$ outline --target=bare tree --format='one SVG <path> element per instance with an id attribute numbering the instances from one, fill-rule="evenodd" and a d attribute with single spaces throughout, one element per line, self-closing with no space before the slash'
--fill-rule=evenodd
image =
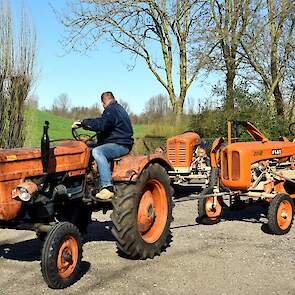
<path id="1" fill-rule="evenodd" d="M 57 115 L 59 115 L 66 116 L 69 111 L 70 113 L 71 107 L 71 102 L 69 97 L 66 93 L 62 93 L 56 98 L 54 100 L 51 111 Z"/>
<path id="2" fill-rule="evenodd" d="M 99 104 L 97 103 L 96 103 L 89 107 L 82 107 L 78 106 L 72 107 L 70 111 L 67 116 L 70 118 L 77 120 L 81 120 L 85 118 L 95 118 L 100 116 L 101 114 L 101 109 Z"/>
<path id="3" fill-rule="evenodd" d="M 285 105 L 286 100 L 283 94 L 284 83 L 288 84 L 290 81 L 290 75 L 293 76 L 293 85 L 288 85 L 290 98 L 289 103 L 293 103 L 292 97 L 294 96 L 294 71 L 290 67 L 292 59 L 292 54 L 295 49 L 294 28 L 295 30 L 295 6 L 293 0 L 268 0 L 266 1 L 260 1 L 261 7 L 257 10 L 255 19 L 247 29 L 247 33 L 242 40 L 242 44 L 245 55 L 249 64 L 259 76 L 265 88 L 269 104 L 273 113 L 282 116 L 284 115 Z M 291 93 L 289 88 L 291 86 Z"/>
<path id="4" fill-rule="evenodd" d="M 208 56 L 214 49 L 208 48 L 204 39 L 196 36 L 200 30 L 201 25 L 205 27 L 208 16 L 203 9 L 208 1 L 196 0 L 148 0 L 144 1 L 140 0 L 133 1 L 129 0 L 77 0 L 69 4 L 66 12 L 58 14 L 68 33 L 67 45 L 74 49 L 88 49 L 97 45 L 99 40 L 103 38 L 121 49 L 130 53 L 135 63 L 139 57 L 144 60 L 148 68 L 166 90 L 175 113 L 182 114 L 184 102 L 189 88 L 206 62 Z M 196 47 L 198 47 L 198 54 L 194 55 Z"/>
<path id="5" fill-rule="evenodd" d="M 31 95 L 27 98 L 26 103 L 26 105 L 29 107 L 36 109 L 38 109 L 39 105 L 39 97 L 36 95 Z"/>
<path id="6" fill-rule="evenodd" d="M 171 107 L 171 105 L 167 96 L 160 94 L 152 97 L 146 102 L 144 110 L 144 117 L 145 115 L 147 121 L 154 121 L 172 112 L 173 111 Z"/>
<path id="7" fill-rule="evenodd" d="M 241 65 L 242 57 L 239 53 L 241 39 L 242 39 L 246 31 L 247 26 L 256 8 L 253 4 L 253 0 L 210 0 L 210 8 L 212 16 L 212 21 L 211 26 L 207 29 L 208 34 L 213 34 L 213 38 L 217 40 L 219 44 L 219 50 L 215 51 L 213 62 L 215 69 L 220 70 L 227 76 L 225 80 L 226 84 L 225 102 L 224 107 L 230 114 L 234 109 L 234 83 Z"/>
<path id="8" fill-rule="evenodd" d="M 21 14 L 20 28 L 18 33 L 13 31 L 13 22 L 11 10 L 8 2 L 0 1 L 0 135 L 0 147 L 10 148 L 23 146 L 24 140 L 24 105 L 29 93 L 33 78 L 33 70 L 35 58 L 35 33 L 29 21 L 29 18 L 24 9 Z"/>
<path id="9" fill-rule="evenodd" d="M 190 97 L 188 97 L 185 103 L 185 113 L 189 115 L 193 115 L 195 112 L 195 102 L 194 98 Z"/>
<path id="10" fill-rule="evenodd" d="M 128 102 L 120 99 L 118 101 L 121 106 L 123 106 L 123 107 L 129 115 L 131 112 L 130 106 L 129 106 Z"/>

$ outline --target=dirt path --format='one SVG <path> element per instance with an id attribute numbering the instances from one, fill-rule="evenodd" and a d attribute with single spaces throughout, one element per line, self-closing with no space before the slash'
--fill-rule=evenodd
<path id="1" fill-rule="evenodd" d="M 0 230 L 0 295 L 17 294 L 21 295 L 44 294 L 70 294 L 74 295 L 83 294 L 118 294 L 122 295 L 129 294 L 229 294 L 295 294 L 295 228 L 292 228 L 290 233 L 284 236 L 273 236 L 265 233 L 264 219 L 258 220 L 247 218 L 243 221 L 231 221 L 225 220 L 217 225 L 211 226 L 197 225 L 195 221 L 196 201 L 187 201 L 176 205 L 174 214 L 175 220 L 172 225 L 173 241 L 170 248 L 160 256 L 152 260 L 142 261 L 132 261 L 117 256 L 115 243 L 109 230 L 111 225 L 108 215 L 95 214 L 101 222 L 97 222 L 90 226 L 89 240 L 84 246 L 83 267 L 85 274 L 76 284 L 63 291 L 56 291 L 48 289 L 41 276 L 39 255 L 40 251 L 40 244 L 33 233 L 24 231 Z M 256 213 L 251 211 L 252 215 Z"/>

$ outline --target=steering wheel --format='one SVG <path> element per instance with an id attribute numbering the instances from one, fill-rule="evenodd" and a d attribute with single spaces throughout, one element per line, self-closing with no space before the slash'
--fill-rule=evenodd
<path id="1" fill-rule="evenodd" d="M 72 128 L 72 134 L 74 139 L 78 141 L 82 141 L 86 143 L 90 141 L 93 141 L 97 136 L 97 134 L 92 135 L 85 133 L 78 133 L 77 129 L 80 129 L 78 128 Z"/>
<path id="2" fill-rule="evenodd" d="M 295 122 L 294 122 L 290 124 L 289 127 L 289 131 L 291 134 L 291 135 L 295 136 Z"/>

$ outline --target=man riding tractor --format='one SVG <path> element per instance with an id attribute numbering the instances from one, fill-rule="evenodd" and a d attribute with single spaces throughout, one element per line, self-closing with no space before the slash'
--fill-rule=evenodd
<path id="1" fill-rule="evenodd" d="M 116 100 L 112 92 L 104 92 L 101 96 L 101 100 L 104 110 L 102 116 L 98 118 L 85 119 L 81 122 L 77 121 L 73 123 L 72 128 L 78 128 L 82 127 L 83 129 L 93 131 L 97 133 L 100 141 L 103 137 L 103 142 L 100 142 L 100 145 L 93 148 L 92 150 L 92 154 L 96 162 L 100 180 L 100 189 L 96 196 L 97 200 L 108 200 L 114 196 L 114 193 L 112 181 L 112 177 L 109 162 L 114 159 L 118 158 L 129 153 L 132 148 L 134 142 L 133 137 L 133 131 L 130 119 L 126 111 Z"/>
<path id="2" fill-rule="evenodd" d="M 105 109 L 101 118 L 95 119 L 87 119 L 81 122 L 75 122 L 72 131 L 74 139 L 59 139 L 51 141 L 48 134 L 49 122 L 45 121 L 40 147 L 16 149 L 1 149 L 0 154 L 0 228 L 10 228 L 24 230 L 33 230 L 43 242 L 41 261 L 41 273 L 49 287 L 57 289 L 66 288 L 79 279 L 82 260 L 82 233 L 87 231 L 87 226 L 92 222 L 91 216 L 93 212 L 112 210 L 112 233 L 116 240 L 119 251 L 131 259 L 147 259 L 159 254 L 169 246 L 171 240 L 170 227 L 172 220 L 173 190 L 168 172 L 174 169 L 162 150 L 146 155 L 123 155 L 128 153 L 133 143 L 131 123 L 126 112 L 115 100 L 111 93 L 103 93 L 102 102 Z M 78 126 L 98 132 L 92 136 L 84 132 L 78 133 Z M 91 157 L 92 139 L 97 136 L 98 142 L 92 152 L 97 164 Z M 106 200 L 106 202 L 97 201 L 96 194 L 100 200 Z M 111 173 L 108 162 L 111 158 Z M 113 185 L 115 194 L 112 192 Z"/>

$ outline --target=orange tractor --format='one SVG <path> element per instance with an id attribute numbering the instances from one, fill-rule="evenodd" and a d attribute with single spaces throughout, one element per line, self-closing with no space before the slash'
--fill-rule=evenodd
<path id="1" fill-rule="evenodd" d="M 271 233 L 280 235 L 288 232 L 292 226 L 294 211 L 295 185 L 295 142 L 290 142 L 285 136 L 278 141 L 271 141 L 250 122 L 239 122 L 235 121 L 228 123 L 228 141 L 225 145 L 225 138 L 220 138 L 216 139 L 213 144 L 210 155 L 212 168 L 208 187 L 203 190 L 199 197 L 198 207 L 199 221 L 204 224 L 214 224 L 220 221 L 225 203 L 225 199 L 229 200 L 230 207 L 238 203 L 236 202 L 249 203 L 264 203 L 268 209 L 268 226 Z M 247 132 L 253 139 L 253 141 L 242 142 L 238 142 L 238 126 L 243 126 Z M 293 130 L 294 124 L 291 124 L 290 129 L 293 136 L 295 135 Z"/>
<path id="2" fill-rule="evenodd" d="M 112 174 L 115 190 L 115 196 L 111 202 L 99 202 L 95 200 L 94 196 L 99 186 L 97 169 L 91 154 L 91 142 L 94 136 L 79 133 L 73 129 L 74 140 L 62 140 L 50 142 L 48 134 L 49 123 L 45 122 L 43 135 L 40 148 L 31 148 L 0 150 L 0 227 L 36 231 L 38 237 L 44 242 L 42 250 L 41 263 L 41 269 L 44 279 L 50 288 L 64 288 L 72 284 L 78 279 L 82 255 L 82 240 L 81 233 L 85 232 L 88 225 L 91 221 L 91 212 L 113 210 L 111 216 L 113 223 L 112 233 L 116 239 L 119 250 L 124 252 L 128 257 L 141 259 L 152 258 L 157 255 L 168 246 L 170 238 L 170 225 L 172 221 L 173 191 L 171 184 L 171 179 L 181 183 L 198 183 L 202 185 L 206 184 L 210 169 L 205 163 L 206 155 L 198 135 L 190 132 L 167 140 L 167 154 L 159 148 L 153 154 L 137 156 L 130 154 L 112 162 Z"/>

